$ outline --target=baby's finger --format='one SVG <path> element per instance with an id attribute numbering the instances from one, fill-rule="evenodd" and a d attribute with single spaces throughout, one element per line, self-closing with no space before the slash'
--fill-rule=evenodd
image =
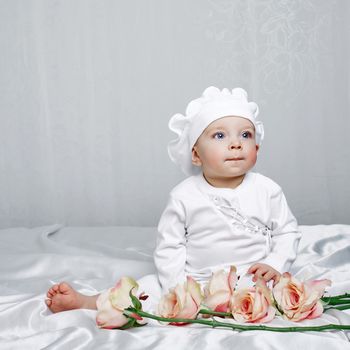
<path id="1" fill-rule="evenodd" d="M 261 277 L 267 282 L 274 278 L 275 277 L 275 273 L 273 271 L 269 271 L 267 272 Z"/>
<path id="2" fill-rule="evenodd" d="M 255 281 L 259 278 L 263 278 L 263 275 L 268 272 L 268 269 L 260 268 L 254 273 L 253 281 Z"/>
<path id="3" fill-rule="evenodd" d="M 256 270 L 257 270 L 262 267 L 261 264 L 257 263 L 259 264 L 255 264 L 250 267 L 247 272 L 250 274 L 254 274 Z"/>
<path id="4" fill-rule="evenodd" d="M 274 278 L 273 276 L 274 283 L 273 284 L 273 288 L 277 283 L 278 285 L 278 283 L 280 279 L 281 275 L 278 273 L 279 274 L 275 274 Z"/>

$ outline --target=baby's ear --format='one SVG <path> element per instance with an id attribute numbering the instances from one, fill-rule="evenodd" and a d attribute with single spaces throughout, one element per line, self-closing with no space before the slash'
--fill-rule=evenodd
<path id="1" fill-rule="evenodd" d="M 201 166 L 202 164 L 202 163 L 199 156 L 195 145 L 192 149 L 192 164 L 196 166 Z"/>

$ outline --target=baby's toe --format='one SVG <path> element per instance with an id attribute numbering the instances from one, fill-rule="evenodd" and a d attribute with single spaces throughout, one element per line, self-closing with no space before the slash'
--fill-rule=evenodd
<path id="1" fill-rule="evenodd" d="M 48 298 L 51 298 L 58 293 L 58 285 L 55 285 L 53 286 L 48 290 L 47 295 Z"/>
<path id="2" fill-rule="evenodd" d="M 55 292 L 55 294 L 59 292 L 59 284 L 56 284 L 54 285 L 49 289 L 53 291 L 54 294 Z"/>
<path id="3" fill-rule="evenodd" d="M 71 286 L 67 283 L 65 282 L 61 282 L 58 287 L 59 292 L 63 294 L 66 294 L 71 292 L 72 290 Z"/>
<path id="4" fill-rule="evenodd" d="M 52 303 L 52 300 L 50 299 L 46 299 L 45 302 L 48 307 L 50 307 Z"/>

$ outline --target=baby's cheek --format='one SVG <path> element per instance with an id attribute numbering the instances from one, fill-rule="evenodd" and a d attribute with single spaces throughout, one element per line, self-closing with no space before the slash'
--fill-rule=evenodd
<path id="1" fill-rule="evenodd" d="M 220 162 L 220 159 L 221 161 L 223 157 L 221 153 L 218 151 L 214 149 L 215 150 L 211 150 L 207 157 L 208 161 L 212 164 L 216 164 Z"/>
<path id="2" fill-rule="evenodd" d="M 257 159 L 257 154 L 256 152 L 252 152 L 248 155 L 247 159 L 248 157 L 248 161 L 252 164 L 250 165 L 254 165 L 256 163 Z"/>

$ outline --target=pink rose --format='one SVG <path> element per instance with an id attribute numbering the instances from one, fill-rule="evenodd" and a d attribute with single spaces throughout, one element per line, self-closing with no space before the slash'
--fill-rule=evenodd
<path id="1" fill-rule="evenodd" d="M 200 286 L 192 277 L 187 277 L 187 281 L 182 284 L 178 284 L 175 288 L 171 288 L 168 293 L 162 297 L 158 306 L 158 312 L 161 317 L 170 318 L 185 318 L 192 319 L 196 318 L 201 302 L 203 298 L 201 291 Z M 170 323 L 177 325 L 185 323 Z"/>
<path id="2" fill-rule="evenodd" d="M 280 280 L 273 289 L 273 294 L 279 308 L 283 313 L 284 318 L 294 321 L 300 321 L 304 319 L 312 319 L 320 316 L 323 312 L 323 307 L 321 301 L 319 300 L 322 296 L 326 287 L 331 285 L 331 281 L 327 279 L 319 280 L 309 280 L 303 283 L 298 280 L 286 271 L 281 277 Z"/>
<path id="3" fill-rule="evenodd" d="M 232 314 L 235 320 L 239 322 L 262 323 L 269 322 L 275 317 L 276 309 L 272 306 L 273 304 L 272 296 L 270 291 L 263 280 L 259 279 L 256 283 L 255 287 L 246 288 L 235 291 L 232 296 L 230 305 Z"/>
<path id="4" fill-rule="evenodd" d="M 228 312 L 231 297 L 237 282 L 236 268 L 232 265 L 228 274 L 225 270 L 220 270 L 212 274 L 212 276 L 208 282 L 204 289 L 204 299 L 202 303 L 204 305 L 212 310 L 219 312 Z"/>
<path id="5" fill-rule="evenodd" d="M 96 318 L 97 325 L 101 328 L 111 329 L 123 327 L 130 319 L 123 315 L 124 309 L 133 305 L 129 294 L 132 289 L 132 294 L 136 293 L 138 286 L 135 280 L 129 277 L 122 277 L 118 282 L 114 288 L 111 288 L 100 294 L 96 302 L 98 312 Z M 138 315 L 134 315 L 136 319 L 142 319 Z"/>

